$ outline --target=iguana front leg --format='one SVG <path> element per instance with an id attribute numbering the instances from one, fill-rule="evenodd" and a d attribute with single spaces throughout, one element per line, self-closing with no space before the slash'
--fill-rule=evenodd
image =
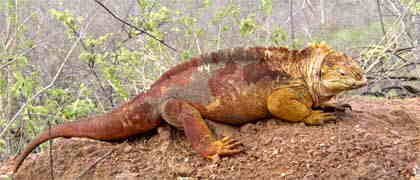
<path id="1" fill-rule="evenodd" d="M 336 118 L 334 114 L 324 112 L 320 110 L 313 110 L 312 107 L 313 102 L 311 96 L 304 90 L 295 90 L 291 88 L 282 88 L 277 90 L 269 96 L 267 103 L 268 108 L 271 114 L 278 118 L 294 122 L 298 122 L 302 121 L 306 124 L 311 125 L 321 125 L 324 121 L 333 120 Z"/>
<path id="2" fill-rule="evenodd" d="M 176 99 L 170 99 L 161 105 L 161 114 L 164 120 L 170 124 L 178 128 L 183 129 L 185 133 L 193 148 L 198 152 L 204 156 L 211 159 L 215 159 L 219 156 L 235 154 L 240 152 L 240 150 L 235 149 L 240 143 L 233 140 L 228 137 L 226 137 L 220 140 L 216 140 L 216 139 L 204 120 L 198 110 L 187 102 L 182 100 Z"/>

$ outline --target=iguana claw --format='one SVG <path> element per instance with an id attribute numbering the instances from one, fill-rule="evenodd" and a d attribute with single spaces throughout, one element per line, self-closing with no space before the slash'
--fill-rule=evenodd
<path id="1" fill-rule="evenodd" d="M 236 154 L 242 151 L 243 150 L 237 149 L 235 148 L 243 143 L 241 143 L 235 140 L 230 137 L 225 137 L 222 139 L 214 142 L 213 145 L 215 145 L 217 150 L 216 150 L 215 154 L 211 155 L 210 155 L 207 157 L 213 160 L 218 160 L 220 156 L 223 156 Z"/>
<path id="2" fill-rule="evenodd" d="M 329 113 L 318 110 L 316 110 L 311 112 L 313 113 L 304 120 L 305 124 L 310 125 L 320 125 L 327 121 L 335 120 L 336 118 L 336 117 L 333 113 Z"/>
<path id="3" fill-rule="evenodd" d="M 238 151 L 236 150 L 232 150 L 232 148 L 234 148 L 242 144 L 240 142 L 235 140 L 230 137 L 225 137 L 220 141 L 223 143 L 223 147 L 222 151 L 223 150 Z"/>
<path id="4" fill-rule="evenodd" d="M 352 109 L 351 105 L 346 103 L 347 104 L 337 104 L 339 105 L 331 104 L 326 104 L 320 105 L 320 107 L 319 108 L 326 112 L 345 112 L 347 108 L 348 109 L 351 111 L 352 111 Z"/>

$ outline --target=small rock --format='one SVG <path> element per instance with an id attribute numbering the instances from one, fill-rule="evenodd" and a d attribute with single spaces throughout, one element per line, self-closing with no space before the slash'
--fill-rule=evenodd
<path id="1" fill-rule="evenodd" d="M 185 177 L 177 177 L 177 180 L 194 180 L 197 178 Z"/>
<path id="2" fill-rule="evenodd" d="M 123 149 L 124 154 L 125 153 L 127 153 L 131 152 L 132 148 L 133 150 L 132 146 L 128 145 Z"/>
<path id="3" fill-rule="evenodd" d="M 245 133 L 256 133 L 257 131 L 257 126 L 256 128 L 255 124 L 251 123 L 248 123 L 240 127 L 240 132 Z"/>
<path id="4" fill-rule="evenodd" d="M 135 180 L 140 178 L 136 177 L 140 174 L 136 173 L 121 173 L 123 174 L 119 174 L 114 178 L 117 180 Z"/>
<path id="5" fill-rule="evenodd" d="M 176 174 L 180 176 L 189 176 L 191 173 L 192 175 L 192 173 L 194 169 L 189 166 L 185 164 L 179 164 L 175 166 L 174 165 L 173 170 L 175 173 Z"/>
<path id="6" fill-rule="evenodd" d="M 265 145 L 267 145 L 272 142 L 272 137 L 264 137 L 263 140 L 262 144 Z"/>
<path id="7" fill-rule="evenodd" d="M 278 124 L 277 125 L 277 120 L 275 119 L 269 119 L 266 124 L 267 127 L 270 128 L 276 127 Z"/>
<path id="8" fill-rule="evenodd" d="M 158 136 L 158 140 L 161 144 L 160 149 L 160 151 L 164 152 L 167 151 L 168 148 L 171 142 L 171 127 L 167 124 L 165 124 L 157 128 L 159 136 L 158 134 L 157 138 Z"/>
<path id="9" fill-rule="evenodd" d="M 171 127 L 169 125 L 165 124 L 157 128 L 159 136 L 159 140 L 164 141 L 170 141 L 171 135 Z"/>
<path id="10" fill-rule="evenodd" d="M 210 129 L 215 133 L 217 137 L 221 138 L 222 137 L 233 137 L 237 135 L 238 133 L 238 129 L 232 126 L 225 124 L 215 122 L 211 121 L 206 121 Z"/>

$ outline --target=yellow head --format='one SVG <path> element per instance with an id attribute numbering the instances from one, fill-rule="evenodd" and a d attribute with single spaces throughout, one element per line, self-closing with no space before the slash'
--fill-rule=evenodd
<path id="1" fill-rule="evenodd" d="M 319 94 L 324 97 L 333 96 L 343 91 L 347 90 L 356 89 L 367 85 L 367 81 L 363 73 L 361 68 L 358 63 L 353 57 L 347 56 L 342 53 L 336 52 L 332 52 L 326 56 L 323 62 L 321 70 L 321 77 L 320 90 Z"/>

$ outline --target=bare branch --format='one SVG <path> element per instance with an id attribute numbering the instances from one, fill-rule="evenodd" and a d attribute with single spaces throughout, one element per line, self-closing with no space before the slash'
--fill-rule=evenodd
<path id="1" fill-rule="evenodd" d="M 82 172 L 76 179 L 81 179 L 81 177 L 82 177 L 91 169 L 97 164 L 108 156 L 112 154 L 116 149 L 115 147 L 114 149 L 112 149 L 108 152 L 99 158 L 84 170 Z"/>
<path id="2" fill-rule="evenodd" d="M 293 47 L 294 46 L 295 34 L 294 23 L 293 12 L 294 14 L 293 9 L 293 1 L 291 0 L 289 0 L 289 10 L 290 26 L 290 32 L 291 34 L 290 39 L 292 43 Z"/>
<path id="3" fill-rule="evenodd" d="M 0 66 L 0 70 L 8 66 L 13 63 L 18 59 L 16 58 L 12 58 L 5 60 L 8 62 Z"/>
<path id="4" fill-rule="evenodd" d="M 145 34 L 155 40 L 159 42 L 170 49 L 176 52 L 177 52 L 177 50 L 166 43 L 163 40 L 159 39 L 146 31 L 139 28 L 123 20 L 117 16 L 108 8 L 101 2 L 98 0 L 93 0 L 102 7 L 113 17 L 122 23 L 140 32 Z"/>
<path id="5" fill-rule="evenodd" d="M 380 0 L 377 0 L 377 7 L 380 20 L 380 22 L 383 34 L 386 39 L 386 33 L 384 23 L 383 16 L 381 8 Z"/>
<path id="6" fill-rule="evenodd" d="M 4 64 L 0 65 L 0 70 L 3 69 L 12 64 L 18 59 L 16 58 L 11 58 L 6 60 L 8 61 Z M 24 52 L 18 55 L 19 56 L 23 56 L 27 54 L 37 47 L 38 47 L 38 45 L 34 45 L 34 46 L 28 49 Z"/>
<path id="7" fill-rule="evenodd" d="M 8 33 L 7 37 L 5 37 L 4 44 L 4 51 L 7 52 L 10 47 L 11 49 L 12 43 L 16 41 L 16 36 L 17 32 L 18 32 L 22 29 L 25 24 L 31 20 L 31 18 L 35 16 L 36 14 L 36 12 L 33 12 L 32 14 L 25 18 L 21 24 L 16 28 L 13 38 L 11 38 L 11 33 Z M 7 59 L 7 63 L 4 64 L 0 66 L 0 70 L 8 66 L 9 65 L 14 64 L 12 63 L 16 61 L 16 58 L 12 59 Z M 32 47 L 26 52 L 21 54 L 20 56 L 29 52 L 29 50 L 32 50 L 36 47 Z M 11 23 L 8 23 L 8 27 L 10 24 Z"/>

